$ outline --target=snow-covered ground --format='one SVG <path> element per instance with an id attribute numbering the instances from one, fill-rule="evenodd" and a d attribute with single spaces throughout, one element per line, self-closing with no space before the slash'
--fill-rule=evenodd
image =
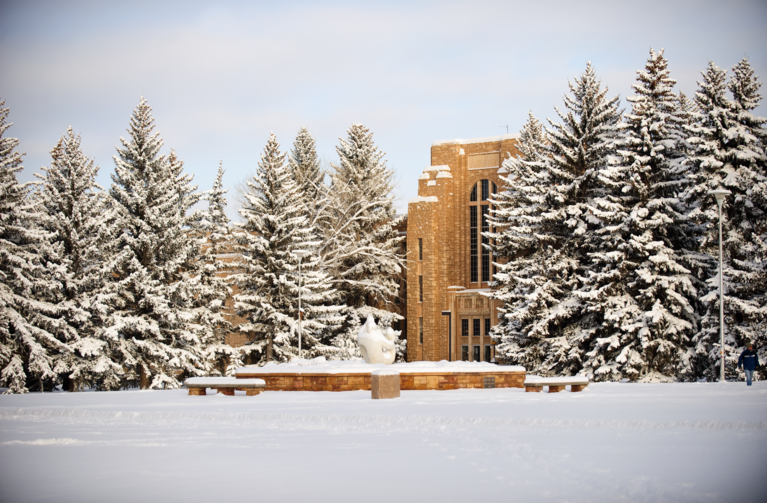
<path id="1" fill-rule="evenodd" d="M 487 501 L 692 501 L 767 502 L 767 382 L 758 382 L 748 389 L 744 383 L 708 384 L 592 384 L 584 393 L 526 393 L 519 389 L 432 391 L 403 391 L 401 399 L 373 401 L 369 392 L 267 392 L 257 396 L 188 396 L 186 390 L 65 393 L 0 396 L 0 500 L 73 502 L 140 501 L 206 502 L 217 501 L 314 502 Z"/>

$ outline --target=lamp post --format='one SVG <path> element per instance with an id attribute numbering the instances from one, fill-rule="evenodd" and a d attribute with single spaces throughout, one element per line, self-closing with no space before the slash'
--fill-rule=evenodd
<path id="1" fill-rule="evenodd" d="M 719 214 L 719 260 L 720 264 L 719 271 L 720 316 L 720 355 L 721 361 L 720 378 L 720 382 L 725 382 L 725 358 L 724 354 L 723 307 L 723 258 L 722 235 L 722 207 L 725 197 L 731 194 L 730 190 L 720 188 L 708 192 L 709 195 L 714 195 L 717 202 Z"/>
<path id="2" fill-rule="evenodd" d="M 448 333 L 449 337 L 448 346 L 448 361 L 452 361 L 452 312 L 448 310 L 443 310 L 442 315 L 448 315 Z"/>
<path id="3" fill-rule="evenodd" d="M 299 260 L 299 264 L 298 307 L 299 325 L 298 350 L 298 354 L 299 360 L 302 356 L 302 317 L 301 300 L 301 296 L 302 268 L 301 270 L 302 259 L 307 256 L 310 255 L 310 251 L 304 250 L 294 250 L 293 254 L 297 256 Z"/>

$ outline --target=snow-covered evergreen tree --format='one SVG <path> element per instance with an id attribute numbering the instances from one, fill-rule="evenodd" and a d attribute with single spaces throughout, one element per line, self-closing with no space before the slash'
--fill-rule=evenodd
<path id="1" fill-rule="evenodd" d="M 694 230 L 687 217 L 687 209 L 680 197 L 688 185 L 683 127 L 689 110 L 680 111 L 678 98 L 673 92 L 674 80 L 670 78 L 663 50 L 657 52 L 651 49 L 645 68 L 638 71 L 637 81 L 632 87 L 637 94 L 626 99 L 632 104 L 632 112 L 625 115 L 622 138 L 618 142 L 622 162 L 605 170 L 603 177 L 606 186 L 615 188 L 609 202 L 603 202 L 604 207 L 617 203 L 623 210 L 622 222 L 602 229 L 606 246 L 591 255 L 593 267 L 579 295 L 593 316 L 591 340 L 583 362 L 585 373 L 595 380 L 619 380 L 623 378 L 651 380 L 675 380 L 687 369 L 686 352 L 690 340 L 697 331 L 698 322 L 696 308 L 699 285 L 691 269 L 696 266 Z"/>
<path id="2" fill-rule="evenodd" d="M 58 306 L 69 325 L 76 329 L 79 339 L 70 343 L 71 351 L 59 352 L 60 366 L 67 370 L 63 380 L 65 389 L 74 390 L 87 386 L 103 389 L 119 388 L 122 367 L 111 359 L 109 340 L 103 339 L 105 322 L 109 312 L 108 297 L 105 287 L 110 271 L 105 266 L 105 247 L 114 228 L 113 213 L 103 190 L 95 181 L 99 167 L 81 151 L 79 138 L 70 126 L 51 153 L 52 161 L 50 167 L 42 167 L 44 175 L 37 175 L 41 182 L 37 193 L 44 212 L 43 226 L 52 236 L 47 269 L 53 278 L 62 284 L 61 298 Z"/>
<path id="3" fill-rule="evenodd" d="M 765 169 L 765 119 L 751 113 L 760 103 L 759 81 L 745 58 L 735 66 L 728 86 L 725 81 L 725 72 L 711 62 L 704 74 L 694 99 L 700 112 L 698 122 L 689 128 L 689 141 L 696 149 L 690 160 L 695 184 L 686 196 L 695 207 L 692 217 L 709 228 L 701 240 L 701 249 L 712 257 L 708 280 L 708 291 L 701 299 L 706 307 L 701 330 L 695 338 L 695 357 L 691 371 L 695 376 L 717 379 L 719 371 L 719 344 L 718 209 L 714 197 L 706 194 L 712 189 L 725 188 L 733 192 L 724 200 L 722 212 L 725 299 L 725 348 L 726 376 L 735 377 L 738 356 L 744 345 L 751 341 L 758 347 L 766 342 L 765 330 L 767 315 L 767 230 L 767 173 Z M 733 95 L 732 102 L 726 96 L 727 87 Z"/>
<path id="4" fill-rule="evenodd" d="M 121 139 L 122 147 L 118 147 L 111 191 L 120 232 L 111 243 L 113 276 L 111 286 L 114 297 L 107 335 L 114 340 L 113 352 L 126 370 L 126 384 L 139 384 L 141 388 L 179 387 L 182 375 L 197 375 L 208 371 L 203 352 L 203 339 L 210 331 L 196 322 L 192 308 L 194 292 L 192 277 L 198 242 L 189 230 L 196 216 L 188 213 L 189 207 L 199 198 L 175 155 L 167 156 L 159 154 L 163 143 L 159 133 L 154 132 L 154 122 L 148 102 L 142 97 L 131 118 L 129 129 L 130 140 Z"/>
<path id="5" fill-rule="evenodd" d="M 237 368 L 242 366 L 241 351 L 227 344 L 225 338 L 227 333 L 231 331 L 232 325 L 227 319 L 225 313 L 225 301 L 232 293 L 229 282 L 224 276 L 235 267 L 233 250 L 234 242 L 233 228 L 225 211 L 227 204 L 226 194 L 227 190 L 223 188 L 223 180 L 224 170 L 221 162 L 212 189 L 203 196 L 208 202 L 208 209 L 202 215 L 197 227 L 203 242 L 199 259 L 199 273 L 195 299 L 196 316 L 201 325 L 208 327 L 212 330 L 212 339 L 206 348 L 207 360 L 211 363 L 213 372 L 231 376 Z"/>
<path id="6" fill-rule="evenodd" d="M 342 302 L 348 307 L 344 324 L 333 342 L 341 351 L 340 358 L 360 357 L 356 338 L 359 328 L 370 314 L 379 320 L 392 314 L 381 308 L 397 296 L 399 285 L 398 278 L 404 264 L 404 257 L 400 251 L 401 238 L 396 228 L 402 217 L 397 217 L 392 198 L 392 173 L 386 166 L 383 152 L 379 151 L 368 128 L 360 124 L 353 124 L 348 130 L 347 140 L 340 139 L 340 144 L 336 149 L 340 163 L 332 165 L 331 182 L 328 201 L 321 225 L 322 237 L 321 255 L 323 268 L 333 277 L 333 284 L 340 292 Z"/>
<path id="7" fill-rule="evenodd" d="M 500 324 L 493 330 L 498 344 L 496 351 L 498 360 L 524 365 L 529 372 L 547 375 L 574 374 L 581 370 L 586 344 L 592 333 L 585 305 L 575 292 L 582 284 L 590 266 L 589 254 L 609 246 L 600 230 L 620 220 L 620 207 L 608 198 L 611 188 L 606 186 L 603 176 L 613 145 L 620 116 L 617 97 L 609 99 L 589 62 L 584 73 L 569 84 L 571 95 L 565 97 L 566 114 L 556 109 L 562 122 L 551 122 L 551 128 L 545 128 L 546 143 L 540 146 L 532 121 L 528 122 L 524 151 L 528 148 L 533 154 L 532 159 L 507 160 L 503 166 L 509 171 L 503 191 L 511 192 L 511 198 L 519 200 L 518 206 L 504 215 L 501 200 L 496 216 L 501 231 L 512 236 L 495 238 L 501 245 L 497 254 L 502 264 L 496 278 L 499 289 L 493 296 L 504 302 Z"/>
<path id="8" fill-rule="evenodd" d="M 304 198 L 304 202 L 311 225 L 315 225 L 320 212 L 324 204 L 324 200 L 327 194 L 327 188 L 324 182 L 325 173 L 322 169 L 316 150 L 316 142 L 306 127 L 301 127 L 292 148 L 288 155 L 288 162 L 293 178 Z"/>
<path id="9" fill-rule="evenodd" d="M 319 268 L 320 258 L 317 250 L 320 245 L 308 221 L 302 195 L 280 150 L 276 137 L 271 134 L 258 165 L 257 173 L 249 183 L 250 191 L 245 194 L 248 204 L 239 211 L 245 220 L 239 239 L 244 271 L 237 278 L 240 293 L 235 296 L 235 310 L 249 321 L 239 326 L 239 330 L 252 333 L 254 338 L 249 349 L 258 364 L 272 361 L 285 362 L 298 357 L 299 316 L 298 309 L 299 277 L 299 257 L 294 253 L 301 250 L 312 252 L 301 262 L 301 298 L 303 315 L 302 330 L 302 357 L 309 358 L 323 355 L 330 358 L 338 351 L 320 338 L 328 329 L 340 323 L 339 306 L 333 305 L 338 294 L 331 286 L 330 278 Z"/>
<path id="10" fill-rule="evenodd" d="M 61 283 L 49 273 L 42 257 L 52 255 L 48 242 L 54 237 L 42 228 L 43 210 L 37 198 L 31 197 L 28 184 L 19 184 L 16 173 L 22 170 L 22 154 L 16 151 L 18 139 L 4 136 L 11 124 L 6 122 L 10 111 L 0 99 L 0 385 L 8 388 L 7 393 L 25 393 L 31 389 L 50 389 L 64 369 L 56 365 L 62 361 L 61 355 L 71 351 L 67 343 L 77 341 L 77 334 L 63 319 L 60 306 Z"/>

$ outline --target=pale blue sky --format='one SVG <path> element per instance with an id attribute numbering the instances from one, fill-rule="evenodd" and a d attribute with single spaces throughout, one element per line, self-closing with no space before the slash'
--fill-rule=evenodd
<path id="1" fill-rule="evenodd" d="M 650 47 L 664 48 L 678 88 L 692 96 L 709 59 L 728 70 L 745 55 L 762 79 L 767 77 L 767 1 L 526 2 L 215 2 L 57 2 L 0 1 L 0 95 L 11 109 L 9 134 L 20 139 L 20 150 L 26 153 L 23 181 L 50 162 L 49 152 L 69 124 L 82 136 L 83 151 L 101 166 L 99 182 L 108 189 L 113 168 L 112 154 L 142 93 L 148 99 L 167 149 L 174 147 L 203 191 L 211 187 L 220 158 L 226 169 L 225 185 L 230 187 L 252 173 L 271 130 L 287 151 L 300 127 L 306 125 L 317 139 L 320 157 L 333 162 L 337 142 L 351 123 L 360 122 L 371 128 L 397 179 L 397 209 L 405 213 L 408 199 L 416 195 L 418 174 L 428 165 L 431 142 L 441 139 L 491 136 L 520 130 L 530 110 L 541 119 L 555 118 L 554 106 L 561 106 L 568 79 L 580 74 L 589 60 L 612 95 L 628 96 L 637 70 L 644 66 Z M 757 112 L 767 116 L 764 105 Z"/>

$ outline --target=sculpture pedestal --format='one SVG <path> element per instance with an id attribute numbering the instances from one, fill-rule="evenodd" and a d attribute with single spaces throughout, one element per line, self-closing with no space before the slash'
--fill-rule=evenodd
<path id="1" fill-rule="evenodd" d="M 381 399 L 400 398 L 400 377 L 399 372 L 392 370 L 378 370 L 371 372 L 371 397 L 374 399 Z"/>

